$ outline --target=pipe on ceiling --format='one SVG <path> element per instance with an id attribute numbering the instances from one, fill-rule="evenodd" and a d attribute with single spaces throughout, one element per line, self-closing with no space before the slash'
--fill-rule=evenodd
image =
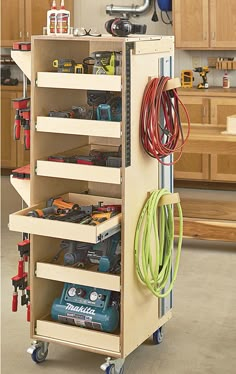
<path id="1" fill-rule="evenodd" d="M 115 6 L 112 4 L 106 6 L 106 13 L 110 15 L 120 14 L 124 15 L 124 14 L 128 15 L 127 14 L 134 16 L 140 15 L 141 14 L 147 11 L 151 5 L 151 0 L 144 0 L 144 3 L 141 5 L 136 5 L 132 4 L 131 6 Z"/>

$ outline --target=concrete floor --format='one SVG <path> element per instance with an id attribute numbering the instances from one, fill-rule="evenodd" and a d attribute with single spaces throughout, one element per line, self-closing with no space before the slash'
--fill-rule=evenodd
<path id="1" fill-rule="evenodd" d="M 125 374 L 231 374 L 236 373 L 236 257 L 235 244 L 200 242 L 185 241 L 181 259 L 181 264 L 174 292 L 174 308 L 172 320 L 168 322 L 164 329 L 165 337 L 163 343 L 158 346 L 154 346 L 151 339 L 145 342 L 126 359 L 125 366 Z M 26 351 L 30 345 L 29 326 L 26 320 L 26 308 L 20 307 L 18 313 L 11 313 L 11 300 L 12 294 L 11 277 L 16 274 L 18 255 L 16 245 L 21 238 L 20 234 L 8 231 L 7 225 L 9 213 L 21 209 L 21 201 L 14 189 L 10 186 L 8 177 L 2 177 L 2 252 L 1 256 L 2 272 L 2 342 L 1 346 L 2 350 L 1 360 L 2 374 L 31 374 L 32 372 L 42 374 L 62 373 L 73 374 L 89 374 L 102 372 L 98 369 L 103 360 L 103 356 L 82 351 L 55 344 L 50 344 L 48 358 L 43 364 L 35 365 Z"/>

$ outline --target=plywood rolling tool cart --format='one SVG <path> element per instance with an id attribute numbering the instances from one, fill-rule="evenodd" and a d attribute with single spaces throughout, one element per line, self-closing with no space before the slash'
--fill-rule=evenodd
<path id="1" fill-rule="evenodd" d="M 123 373 L 125 358 L 152 335 L 155 344 L 160 343 L 163 336 L 162 326 L 171 318 L 172 300 L 172 289 L 178 266 L 172 267 L 173 251 L 173 227 L 172 204 L 177 204 L 181 213 L 178 195 L 173 193 L 173 168 L 172 155 L 176 147 L 177 138 L 182 136 L 177 113 L 176 79 L 171 79 L 173 70 L 173 37 L 153 36 L 118 38 L 108 36 L 96 37 L 62 37 L 36 36 L 32 38 L 31 155 L 30 207 L 10 216 L 10 230 L 30 233 L 30 333 L 34 342 L 29 350 L 36 364 L 44 361 L 48 353 L 48 343 L 56 343 L 107 356 L 106 362 L 100 366 L 107 373 Z M 158 96 L 157 88 L 161 90 L 163 97 L 160 101 L 152 99 Z M 180 237 L 176 260 L 178 265 L 181 243 Z M 155 102 L 156 108 L 147 108 L 151 102 Z M 172 121 L 167 120 L 172 112 Z M 163 106 L 162 101 L 169 103 Z"/>

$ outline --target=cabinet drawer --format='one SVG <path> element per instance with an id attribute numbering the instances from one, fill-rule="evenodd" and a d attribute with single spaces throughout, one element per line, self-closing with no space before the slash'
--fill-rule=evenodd
<path id="1" fill-rule="evenodd" d="M 45 201 L 29 208 L 19 211 L 10 215 L 9 220 L 9 229 L 13 231 L 21 232 L 57 238 L 96 243 L 104 239 L 109 236 L 109 232 L 115 232 L 119 231 L 122 213 L 117 215 L 108 220 L 103 222 L 96 226 L 83 225 L 76 223 L 63 222 L 26 216 L 29 211 L 37 209 L 43 209 L 46 205 Z M 107 198 L 107 197 L 78 194 L 69 193 L 61 196 L 67 201 L 73 202 L 79 205 L 96 205 L 100 200 L 105 204 L 121 204 L 121 199 Z"/>
<path id="2" fill-rule="evenodd" d="M 39 116 L 37 118 L 37 123 L 36 127 L 38 132 L 44 132 L 66 134 L 82 135 L 102 137 L 119 138 L 121 137 L 121 123 L 119 122 L 106 121 L 86 120 L 76 119 L 58 118 Z"/>
<path id="3" fill-rule="evenodd" d="M 106 75 L 84 74 L 58 73 L 49 72 L 38 72 L 37 77 L 37 87 L 55 88 L 70 89 L 92 90 L 117 91 L 115 92 L 121 91 L 121 76 L 115 75 Z"/>
<path id="4" fill-rule="evenodd" d="M 119 168 L 106 167 L 102 166 L 84 165 L 68 163 L 63 163 L 51 161 L 38 160 L 36 164 L 37 170 L 37 175 L 40 176 L 55 177 L 60 178 L 62 177 L 66 179 L 81 180 L 86 181 L 106 183 L 119 184 L 121 183 L 121 169 Z"/>
<path id="5" fill-rule="evenodd" d="M 69 267 L 62 266 L 49 263 L 37 262 L 36 265 L 36 276 L 39 278 L 69 283 L 80 284 L 87 286 L 105 289 L 110 289 L 108 290 L 120 292 L 120 275 L 115 275 L 93 271 Z"/>
<path id="6" fill-rule="evenodd" d="M 45 340 L 53 341 L 57 341 L 61 343 L 75 345 L 79 348 L 100 353 L 109 354 L 112 356 L 119 357 L 120 349 L 120 336 L 118 335 L 105 333 L 72 326 L 62 324 L 45 320 L 36 320 L 36 328 L 37 334 L 33 337 L 38 339 L 45 338 Z"/>

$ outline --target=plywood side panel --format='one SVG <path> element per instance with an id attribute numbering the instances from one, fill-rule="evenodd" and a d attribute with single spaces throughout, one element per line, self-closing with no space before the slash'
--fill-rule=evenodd
<path id="1" fill-rule="evenodd" d="M 123 355 L 126 356 L 150 336 L 157 328 L 159 324 L 158 313 L 158 300 L 144 287 L 139 282 L 135 272 L 134 257 L 134 241 L 136 226 L 139 215 L 147 197 L 147 193 L 158 188 L 158 163 L 147 155 L 143 149 L 140 141 L 139 128 L 139 117 L 142 98 L 145 87 L 148 82 L 148 76 L 159 76 L 157 55 L 151 54 L 145 55 L 132 55 L 131 65 L 132 69 L 131 76 L 131 95 L 132 99 L 131 104 L 131 166 L 127 167 L 124 171 L 122 187 L 124 199 L 123 204 L 123 233 L 125 253 L 123 264 L 123 277 L 122 282 L 123 288 L 123 306 L 122 310 L 123 316 Z M 149 67 L 141 70 L 141 66 Z"/>

